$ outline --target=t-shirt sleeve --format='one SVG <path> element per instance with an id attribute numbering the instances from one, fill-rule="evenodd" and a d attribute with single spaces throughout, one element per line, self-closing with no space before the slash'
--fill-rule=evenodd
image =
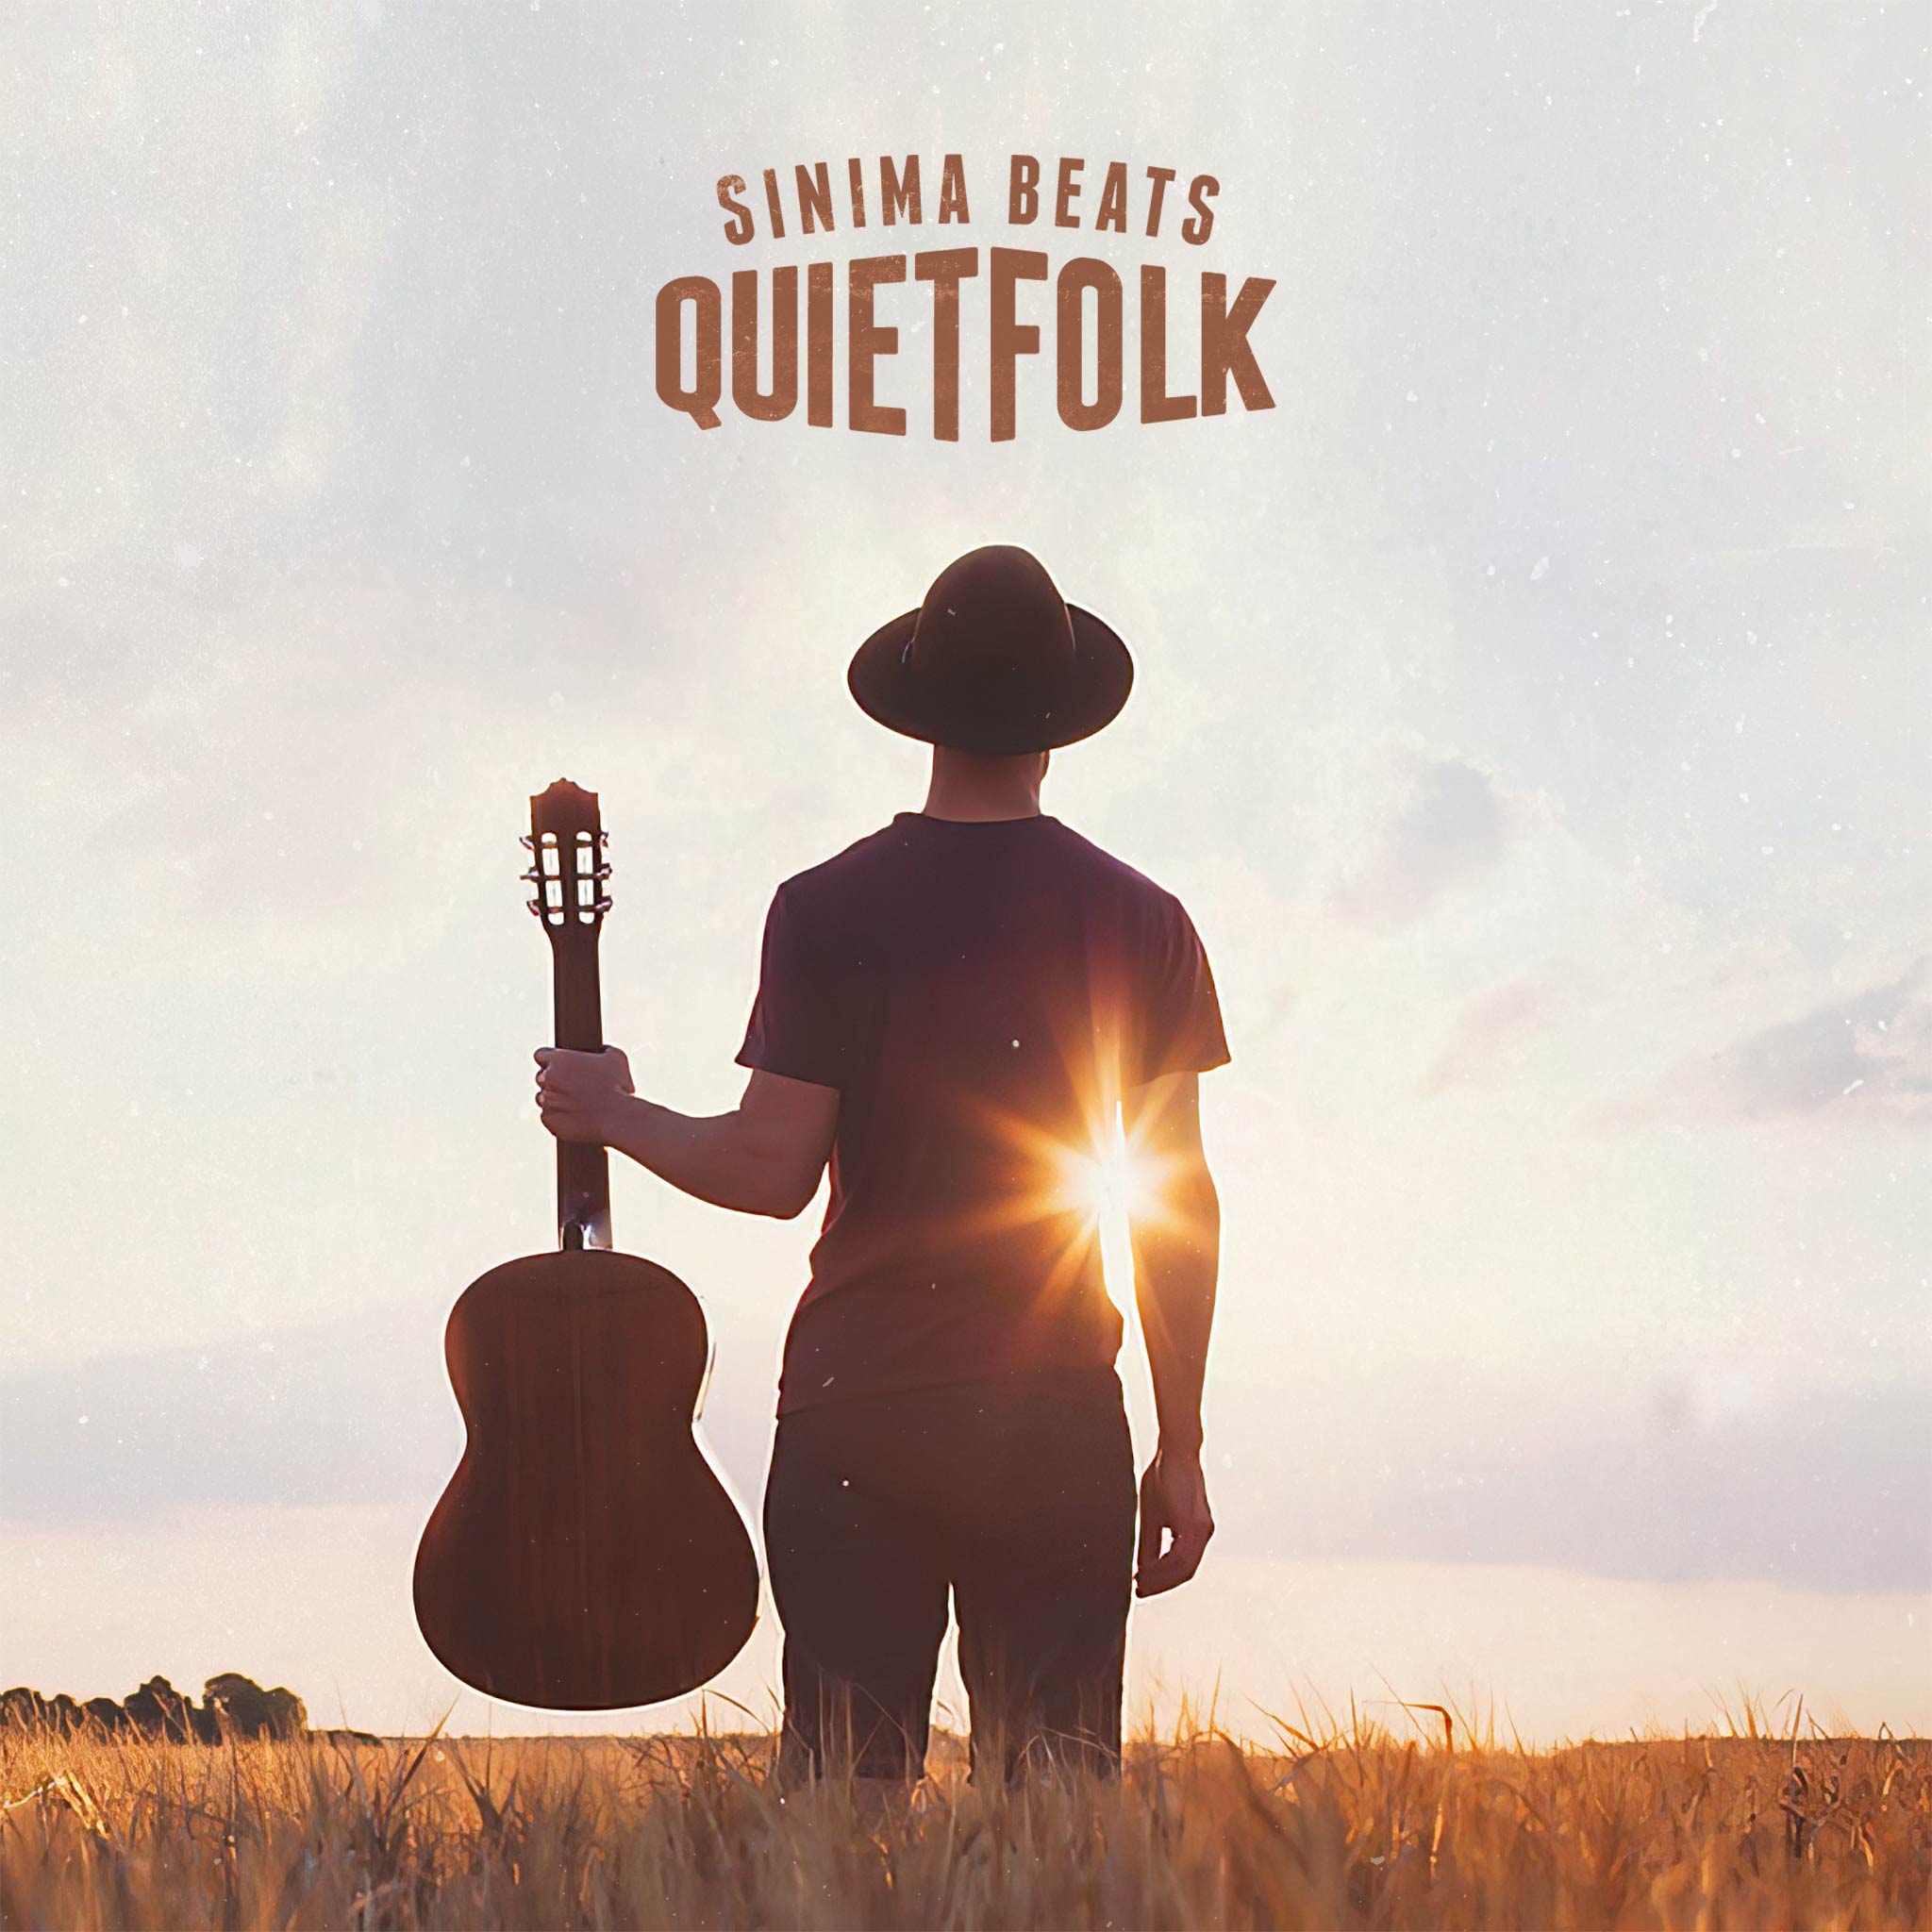
<path id="1" fill-rule="evenodd" d="M 1230 1058 L 1216 989 L 1205 948 L 1189 915 L 1177 900 L 1166 897 L 1153 924 L 1137 1038 L 1138 1049 L 1126 1075 L 1128 1085 L 1138 1085 L 1167 1074 L 1189 1071 L 1204 1072 L 1227 1063 Z"/>
<path id="2" fill-rule="evenodd" d="M 811 921 L 795 903 L 787 885 L 780 885 L 768 909 L 761 946 L 759 982 L 742 1046 L 735 1057 L 738 1064 L 820 1085 L 840 1086 L 844 1040 L 839 1012 L 820 951 L 813 943 Z"/>

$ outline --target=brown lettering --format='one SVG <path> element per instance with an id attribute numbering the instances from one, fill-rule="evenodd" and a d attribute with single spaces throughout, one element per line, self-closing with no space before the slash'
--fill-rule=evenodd
<path id="1" fill-rule="evenodd" d="M 1010 157 L 1008 225 L 1029 225 L 1036 219 L 1038 211 L 1037 187 L 1040 175 L 1039 161 L 1033 157 L 1016 153 Z"/>
<path id="2" fill-rule="evenodd" d="M 703 430 L 720 426 L 716 408 L 722 392 L 722 302 L 718 286 L 707 277 L 688 276 L 668 281 L 656 296 L 656 391 L 665 404 L 689 415 Z M 688 302 L 693 307 L 695 321 L 695 366 L 693 385 L 687 390 L 682 379 L 683 341 L 682 309 Z"/>
<path id="3" fill-rule="evenodd" d="M 1094 225 L 1096 230 L 1110 229 L 1124 235 L 1126 231 L 1126 167 L 1124 163 L 1116 161 L 1108 165 Z"/>
<path id="4" fill-rule="evenodd" d="M 1144 423 L 1180 420 L 1194 416 L 1198 407 L 1194 395 L 1170 396 L 1166 391 L 1166 306 L 1165 269 L 1156 265 L 1143 265 L 1141 270 L 1140 332 L 1141 341 L 1141 420 Z"/>
<path id="5" fill-rule="evenodd" d="M 914 155 L 907 158 L 903 179 L 890 156 L 880 156 L 882 220 L 886 225 L 894 225 L 901 215 L 915 225 L 922 222 L 919 157 Z"/>
<path id="6" fill-rule="evenodd" d="M 831 262 L 815 262 L 807 265 L 808 403 L 807 423 L 811 426 L 833 427 L 833 357 L 834 270 Z"/>
<path id="7" fill-rule="evenodd" d="M 1055 225 L 1063 227 L 1078 227 L 1080 219 L 1072 212 L 1072 205 L 1079 193 L 1078 176 L 1084 166 L 1084 159 L 1062 157 L 1059 162 L 1058 174 L 1058 191 L 1056 200 Z"/>
<path id="8" fill-rule="evenodd" d="M 755 224 L 748 208 L 735 197 L 746 192 L 746 184 L 742 177 L 735 175 L 726 175 L 719 178 L 717 185 L 717 198 L 721 206 L 731 211 L 733 218 L 724 225 L 724 235 L 733 245 L 741 245 L 751 240 L 755 230 Z"/>
<path id="9" fill-rule="evenodd" d="M 1117 416 L 1123 398 L 1123 290 L 1119 276 L 1106 261 L 1092 258 L 1074 258 L 1061 270 L 1057 286 L 1057 404 L 1061 420 L 1071 428 L 1083 431 L 1103 428 Z M 1097 294 L 1097 394 L 1091 406 L 1082 401 L 1084 292 L 1091 288 Z"/>
<path id="10" fill-rule="evenodd" d="M 1145 172 L 1152 185 L 1145 234 L 1150 237 L 1157 236 L 1160 216 L 1165 186 L 1175 178 L 1175 170 L 1150 166 Z"/>
<path id="11" fill-rule="evenodd" d="M 773 384 L 769 393 L 758 391 L 758 272 L 750 269 L 732 274 L 732 398 L 740 413 L 758 421 L 779 421 L 788 416 L 795 406 L 797 391 L 797 273 L 794 266 L 779 266 L 773 271 Z"/>
<path id="12" fill-rule="evenodd" d="M 975 277 L 978 272 L 978 249 L 922 252 L 913 258 L 915 279 L 933 282 L 934 358 L 933 421 L 936 440 L 958 441 L 959 433 L 959 285 L 962 278 Z"/>
<path id="13" fill-rule="evenodd" d="M 849 265 L 848 302 L 848 424 L 854 430 L 894 435 L 906 434 L 906 413 L 902 408 L 876 405 L 874 392 L 874 358 L 897 354 L 897 327 L 874 325 L 874 301 L 875 286 L 906 279 L 906 257 L 902 256 L 854 258 Z"/>
<path id="14" fill-rule="evenodd" d="M 813 234 L 821 226 L 829 231 L 835 227 L 827 163 L 822 161 L 814 164 L 809 175 L 804 164 L 796 165 L 794 171 L 796 192 L 800 207 L 802 234 Z"/>
<path id="15" fill-rule="evenodd" d="M 962 157 L 956 153 L 945 156 L 942 164 L 940 204 L 937 219 L 940 224 L 968 222 L 970 218 Z"/>
<path id="16" fill-rule="evenodd" d="M 1226 308 L 1226 276 L 1209 272 L 1203 275 L 1201 324 L 1201 410 L 1204 416 L 1225 412 L 1227 378 L 1231 373 L 1244 407 L 1251 411 L 1272 408 L 1274 403 L 1248 342 L 1247 334 L 1274 283 L 1272 279 L 1251 277 L 1244 280 L 1232 312 Z"/>
<path id="17" fill-rule="evenodd" d="M 991 441 L 1013 440 L 1016 417 L 1016 359 L 1019 355 L 1039 353 L 1039 326 L 1016 321 L 1015 285 L 1018 278 L 1046 280 L 1049 261 L 1045 253 L 995 246 L 991 249 Z"/>
<path id="18" fill-rule="evenodd" d="M 1208 199 L 1218 192 L 1218 181 L 1212 175 L 1196 175 L 1190 186 L 1189 203 L 1196 213 L 1182 224 L 1181 234 L 1186 242 L 1198 245 L 1205 243 L 1210 236 L 1214 219 L 1213 210 L 1207 206 Z"/>

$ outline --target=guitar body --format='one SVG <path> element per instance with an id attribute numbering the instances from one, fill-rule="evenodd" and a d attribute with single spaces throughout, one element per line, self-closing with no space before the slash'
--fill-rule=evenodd
<path id="1" fill-rule="evenodd" d="M 525 1257 L 486 1272 L 458 1299 L 446 1325 L 446 1364 L 469 1433 L 464 1456 L 424 1532 L 413 1574 L 416 1616 L 428 1646 L 458 1677 L 494 1697 L 548 1709 L 590 1710 L 652 1704 L 699 1687 L 732 1660 L 750 1634 L 757 1615 L 758 1571 L 742 1522 L 691 1431 L 708 1353 L 705 1322 L 696 1299 L 677 1277 L 648 1260 L 589 1247 Z"/>
<path id="2" fill-rule="evenodd" d="M 702 1686 L 740 1652 L 756 1624 L 759 1574 L 748 1530 L 692 1433 L 708 1350 L 698 1299 L 667 1269 L 612 1249 L 607 1148 L 597 1143 L 556 1142 L 558 1249 L 508 1261 L 480 1275 L 458 1300 L 445 1327 L 445 1361 L 467 1430 L 466 1451 L 421 1536 L 412 1582 L 417 1623 L 433 1654 L 460 1680 L 495 1698 L 550 1710 L 612 1709 L 660 1702 Z M 556 1044 L 592 1055 L 603 1050 L 596 950 L 608 873 L 595 795 L 560 779 L 532 801 L 533 910 L 551 942 Z"/>

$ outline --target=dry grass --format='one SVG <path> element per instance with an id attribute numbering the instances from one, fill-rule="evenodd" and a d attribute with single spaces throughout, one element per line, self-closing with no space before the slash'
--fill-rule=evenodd
<path id="1" fill-rule="evenodd" d="M 42 1732 L 0 1735 L 0 1924 L 7 1927 L 1200 1926 L 1407 1926 L 1932 1927 L 1932 1745 L 1918 1740 L 1772 1737 L 1750 1706 L 1726 1737 L 1643 1738 L 1533 1755 L 1470 1735 L 1445 1711 L 1428 1743 L 1362 1722 L 1284 1726 L 1280 1753 L 1242 1752 L 1204 1725 L 1134 1743 L 1121 1786 L 1062 1785 L 997 1795 L 966 1786 L 957 1740 L 941 1740 L 910 1816 L 867 1824 L 849 1792 L 827 1787 L 781 1801 L 764 1787 L 769 1738 L 235 1741 L 224 1746 L 152 1744 Z"/>

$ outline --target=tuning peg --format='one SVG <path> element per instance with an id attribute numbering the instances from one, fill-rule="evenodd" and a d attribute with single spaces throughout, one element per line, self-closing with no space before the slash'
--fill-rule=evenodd
<path id="1" fill-rule="evenodd" d="M 521 879 L 533 882 L 541 882 L 541 874 L 538 869 L 533 868 L 524 872 L 518 875 Z"/>
<path id="2" fill-rule="evenodd" d="M 595 878 L 608 878 L 612 870 L 609 864 L 606 862 L 593 867 L 591 871 L 589 876 Z"/>
<path id="3" fill-rule="evenodd" d="M 608 911 L 611 908 L 612 902 L 608 896 L 604 896 L 595 901 L 591 909 L 600 913 Z"/>
<path id="4" fill-rule="evenodd" d="M 526 908 L 541 920 L 543 918 L 543 909 L 539 900 L 534 897 L 526 901 Z"/>
<path id="5" fill-rule="evenodd" d="M 529 849 L 534 850 L 536 845 L 536 840 L 529 834 L 520 835 L 519 843 Z"/>

